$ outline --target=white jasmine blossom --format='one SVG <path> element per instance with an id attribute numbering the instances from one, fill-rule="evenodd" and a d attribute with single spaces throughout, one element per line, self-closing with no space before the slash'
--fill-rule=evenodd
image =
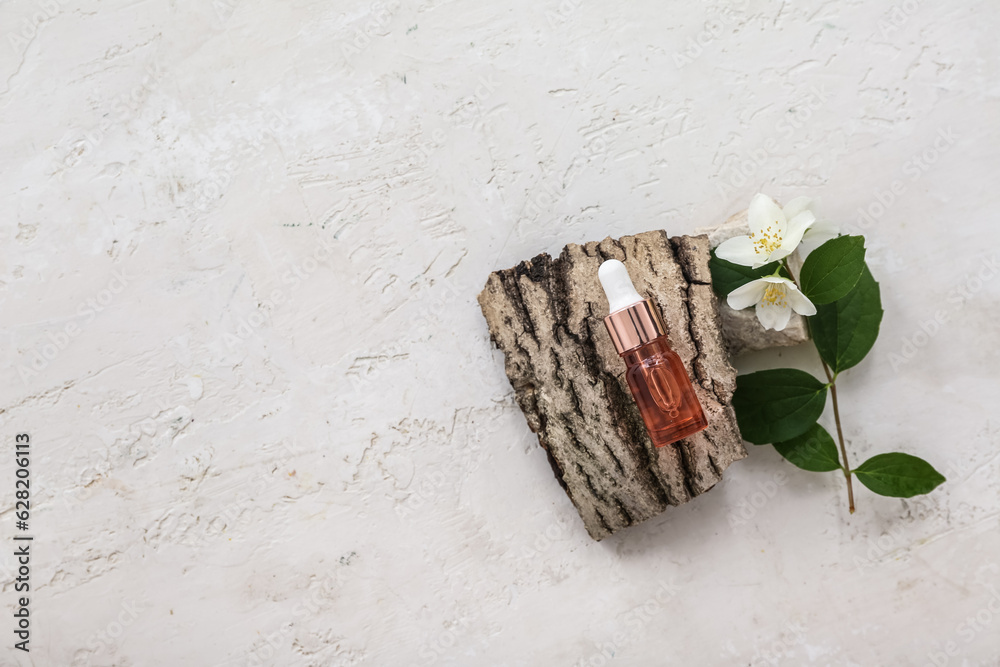
<path id="1" fill-rule="evenodd" d="M 818 219 L 806 229 L 799 246 L 800 257 L 804 257 L 827 241 L 837 237 L 840 229 L 830 220 Z M 816 218 L 816 213 L 813 209 L 814 201 L 808 197 L 797 197 L 788 202 L 782 211 L 790 220 L 804 211 L 810 211 Z"/>
<path id="2" fill-rule="evenodd" d="M 798 288 L 791 280 L 778 276 L 766 276 L 752 281 L 732 291 L 727 298 L 728 305 L 735 310 L 740 310 L 755 304 L 757 318 L 765 329 L 783 330 L 789 322 L 792 311 L 805 316 L 810 316 L 816 314 L 816 307 Z"/>
<path id="3" fill-rule="evenodd" d="M 816 222 L 816 218 L 808 206 L 811 202 L 806 198 L 796 198 L 783 209 L 779 207 L 775 201 L 766 195 L 758 193 L 751 202 L 748 212 L 750 232 L 749 236 L 738 236 L 721 243 L 716 250 L 716 254 L 719 258 L 738 264 L 757 268 L 771 262 L 785 258 L 793 252 L 799 244 L 807 230 Z"/>

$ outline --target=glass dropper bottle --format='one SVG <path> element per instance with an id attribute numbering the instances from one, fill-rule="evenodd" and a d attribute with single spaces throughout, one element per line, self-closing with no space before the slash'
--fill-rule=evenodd
<path id="1" fill-rule="evenodd" d="M 678 355 L 670 347 L 658 309 L 652 300 L 642 298 L 635 289 L 624 264 L 617 260 L 606 260 L 599 269 L 599 278 L 608 299 L 610 313 L 604 321 L 615 348 L 626 364 L 626 379 L 653 444 L 657 447 L 662 447 L 699 432 L 707 427 L 707 421 L 690 381 L 688 374 Z"/>

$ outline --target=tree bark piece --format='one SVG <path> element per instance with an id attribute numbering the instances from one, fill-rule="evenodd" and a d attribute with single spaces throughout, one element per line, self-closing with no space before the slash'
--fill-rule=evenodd
<path id="1" fill-rule="evenodd" d="M 747 456 L 730 402 L 735 386 L 735 371 L 730 363 L 708 267 L 710 244 L 707 236 L 669 238 L 662 230 L 566 247 L 557 259 L 544 254 L 491 274 L 478 299 L 494 342 L 505 354 L 505 369 L 529 426 L 546 451 L 555 475 L 580 513 L 589 535 L 597 541 L 703 493 L 720 481 L 724 470 L 733 462 Z M 709 423 L 707 430 L 659 450 L 652 445 L 624 377 L 625 365 L 615 351 L 603 323 L 608 305 L 598 280 L 598 266 L 611 257 L 624 261 L 639 293 L 654 300 L 661 310 L 671 344 L 686 366 Z"/>

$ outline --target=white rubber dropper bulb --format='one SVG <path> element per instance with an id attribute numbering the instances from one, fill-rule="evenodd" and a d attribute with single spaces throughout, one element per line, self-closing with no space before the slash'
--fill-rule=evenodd
<path id="1" fill-rule="evenodd" d="M 645 300 L 635 289 L 625 266 L 621 261 L 612 259 L 603 262 L 599 269 L 598 276 L 609 302 L 609 312 L 612 313 Z"/>

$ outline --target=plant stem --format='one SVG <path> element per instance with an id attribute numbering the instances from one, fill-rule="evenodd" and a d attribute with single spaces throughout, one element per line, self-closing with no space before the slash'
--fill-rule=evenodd
<path id="1" fill-rule="evenodd" d="M 840 449 L 843 460 L 843 470 L 845 477 L 847 486 L 849 505 L 849 511 L 852 515 L 855 511 L 855 506 L 853 492 L 851 468 L 848 461 L 844 438 L 841 424 L 835 379 L 825 361 L 821 360 L 824 371 L 830 383 L 830 389 L 832 400 L 835 420 Z"/>
<path id="2" fill-rule="evenodd" d="M 832 374 L 827 364 L 821 357 L 820 359 L 829 384 L 840 450 L 843 463 L 843 470 L 846 480 L 849 504 L 849 511 L 852 515 L 855 510 L 851 469 L 848 460 L 839 411 L 839 407 L 836 388 L 836 375 Z M 787 258 L 782 260 L 782 264 L 787 271 L 793 282 L 797 283 L 796 277 L 792 272 Z"/>
<path id="3" fill-rule="evenodd" d="M 782 260 L 782 265 L 786 270 L 792 281 L 794 283 L 798 286 L 798 282 L 794 274 L 791 269 L 790 264 L 786 258 Z"/>

